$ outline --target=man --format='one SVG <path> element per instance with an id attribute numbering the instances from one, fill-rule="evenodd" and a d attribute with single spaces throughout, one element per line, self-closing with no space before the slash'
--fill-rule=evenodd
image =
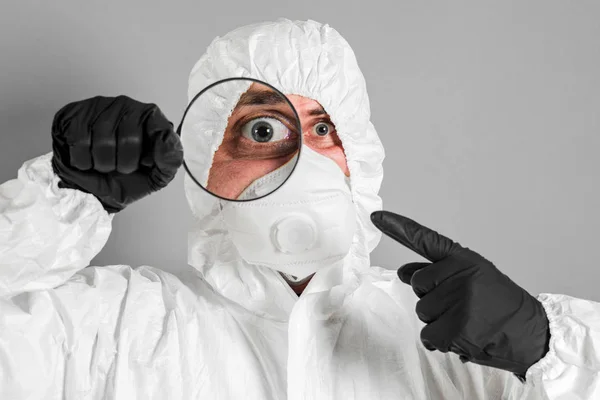
<path id="1" fill-rule="evenodd" d="M 364 80 L 349 46 L 333 28 L 314 22 L 281 21 L 246 26 L 214 40 L 190 73 L 189 98 L 214 81 L 233 76 L 248 76 L 268 82 L 284 92 L 299 110 L 305 143 L 296 171 L 280 190 L 258 201 L 231 203 L 209 195 L 186 175 L 185 192 L 197 221 L 189 240 L 190 277 L 182 280 L 152 267 L 105 266 L 85 268 L 106 242 L 114 214 L 136 200 L 169 184 L 181 162 L 181 143 L 158 108 L 123 97 L 90 99 L 70 104 L 57 114 L 53 128 L 53 153 L 25 163 L 17 179 L 0 186 L 0 398 L 15 399 L 242 399 L 598 399 L 600 306 L 593 302 L 547 293 L 535 299 L 501 273 L 485 258 L 414 222 L 381 210 L 377 193 L 382 177 L 383 150 L 370 119 Z M 274 223 L 263 210 L 284 217 L 289 210 L 311 214 L 320 228 L 308 251 L 289 256 L 250 245 L 253 235 L 262 239 Z M 432 263 L 410 263 L 395 272 L 370 266 L 369 255 L 381 236 L 374 224 L 387 234 L 429 259 Z M 207 176 L 222 168 L 223 129 L 198 138 L 192 157 L 204 166 Z M 310 132 L 330 134 L 328 146 L 311 145 Z M 306 288 L 292 291 L 290 278 L 311 279 Z M 308 118 L 315 109 L 328 121 L 324 128 Z"/>

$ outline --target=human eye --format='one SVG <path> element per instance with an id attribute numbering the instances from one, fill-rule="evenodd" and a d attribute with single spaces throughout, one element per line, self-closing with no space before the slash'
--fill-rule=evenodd
<path id="1" fill-rule="evenodd" d="M 283 123 L 276 118 L 264 117 L 258 117 L 260 118 L 255 118 L 245 123 L 241 128 L 241 134 L 246 138 L 255 142 L 264 143 L 274 142 L 290 138 L 292 134 L 291 130 Z"/>
<path id="2" fill-rule="evenodd" d="M 330 133 L 334 131 L 335 128 L 334 128 L 333 124 L 323 121 L 322 121 L 315 124 L 312 129 L 312 133 L 318 136 L 326 136 Z"/>

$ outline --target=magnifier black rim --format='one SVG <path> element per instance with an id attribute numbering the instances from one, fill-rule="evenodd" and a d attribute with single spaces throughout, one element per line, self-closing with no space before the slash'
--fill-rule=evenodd
<path id="1" fill-rule="evenodd" d="M 295 108 L 285 94 L 273 86 L 265 82 L 255 78 L 245 77 L 230 77 L 212 83 L 197 93 L 189 103 L 185 110 L 180 123 L 177 129 L 177 133 L 181 138 L 181 129 L 189 110 L 198 97 L 216 85 L 230 81 L 242 80 L 246 81 L 250 81 L 264 85 L 270 88 L 281 95 L 292 110 L 296 118 L 296 121 L 299 134 L 300 143 L 296 162 L 288 176 L 285 179 L 276 189 L 264 195 L 250 199 L 231 199 L 220 196 L 208 190 L 201 184 L 198 181 L 190 171 L 185 161 L 185 149 L 184 154 L 183 167 L 188 175 L 198 186 L 211 195 L 225 201 L 241 202 L 245 202 L 257 200 L 267 196 L 279 190 L 283 185 L 292 175 L 300 159 L 303 140 L 302 128 L 299 116 Z"/>

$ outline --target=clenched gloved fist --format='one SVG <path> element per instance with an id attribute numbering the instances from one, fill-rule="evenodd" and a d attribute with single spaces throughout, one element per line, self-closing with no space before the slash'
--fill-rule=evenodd
<path id="1" fill-rule="evenodd" d="M 374 225 L 384 233 L 430 261 L 426 263 L 417 262 L 404 265 L 398 271 L 399 278 L 405 283 L 411 285 L 415 293 L 420 299 L 417 303 L 416 312 L 420 320 L 427 324 L 421 331 L 421 341 L 428 350 L 457 353 L 463 362 L 467 361 L 512 372 L 523 381 L 527 370 L 547 353 L 549 346 L 549 322 L 541 303 L 500 271 L 489 261 L 477 253 L 454 242 L 450 239 L 405 217 L 385 211 L 376 211 L 370 216 Z"/>
<path id="2" fill-rule="evenodd" d="M 175 176 L 183 161 L 183 149 L 178 135 L 173 131 L 173 125 L 162 113 L 156 105 L 142 103 L 126 96 L 110 97 L 96 97 L 71 103 L 65 106 L 55 115 L 52 128 L 53 150 L 52 164 L 54 171 L 61 179 L 58 187 L 78 189 L 96 196 L 108 212 L 113 213 L 120 211 L 133 202 L 165 187 Z"/>

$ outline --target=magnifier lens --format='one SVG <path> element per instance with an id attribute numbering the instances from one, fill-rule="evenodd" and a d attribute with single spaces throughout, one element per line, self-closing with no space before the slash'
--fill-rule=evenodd
<path id="1" fill-rule="evenodd" d="M 181 138 L 184 150 L 184 165 L 187 172 L 197 184 L 215 196 L 228 200 L 246 201 L 261 198 L 272 193 L 284 184 L 296 166 L 302 141 L 301 126 L 297 113 L 288 99 L 279 91 L 265 82 L 246 78 L 230 78 L 213 84 L 202 91 L 193 99 L 187 109 L 180 127 Z"/>

